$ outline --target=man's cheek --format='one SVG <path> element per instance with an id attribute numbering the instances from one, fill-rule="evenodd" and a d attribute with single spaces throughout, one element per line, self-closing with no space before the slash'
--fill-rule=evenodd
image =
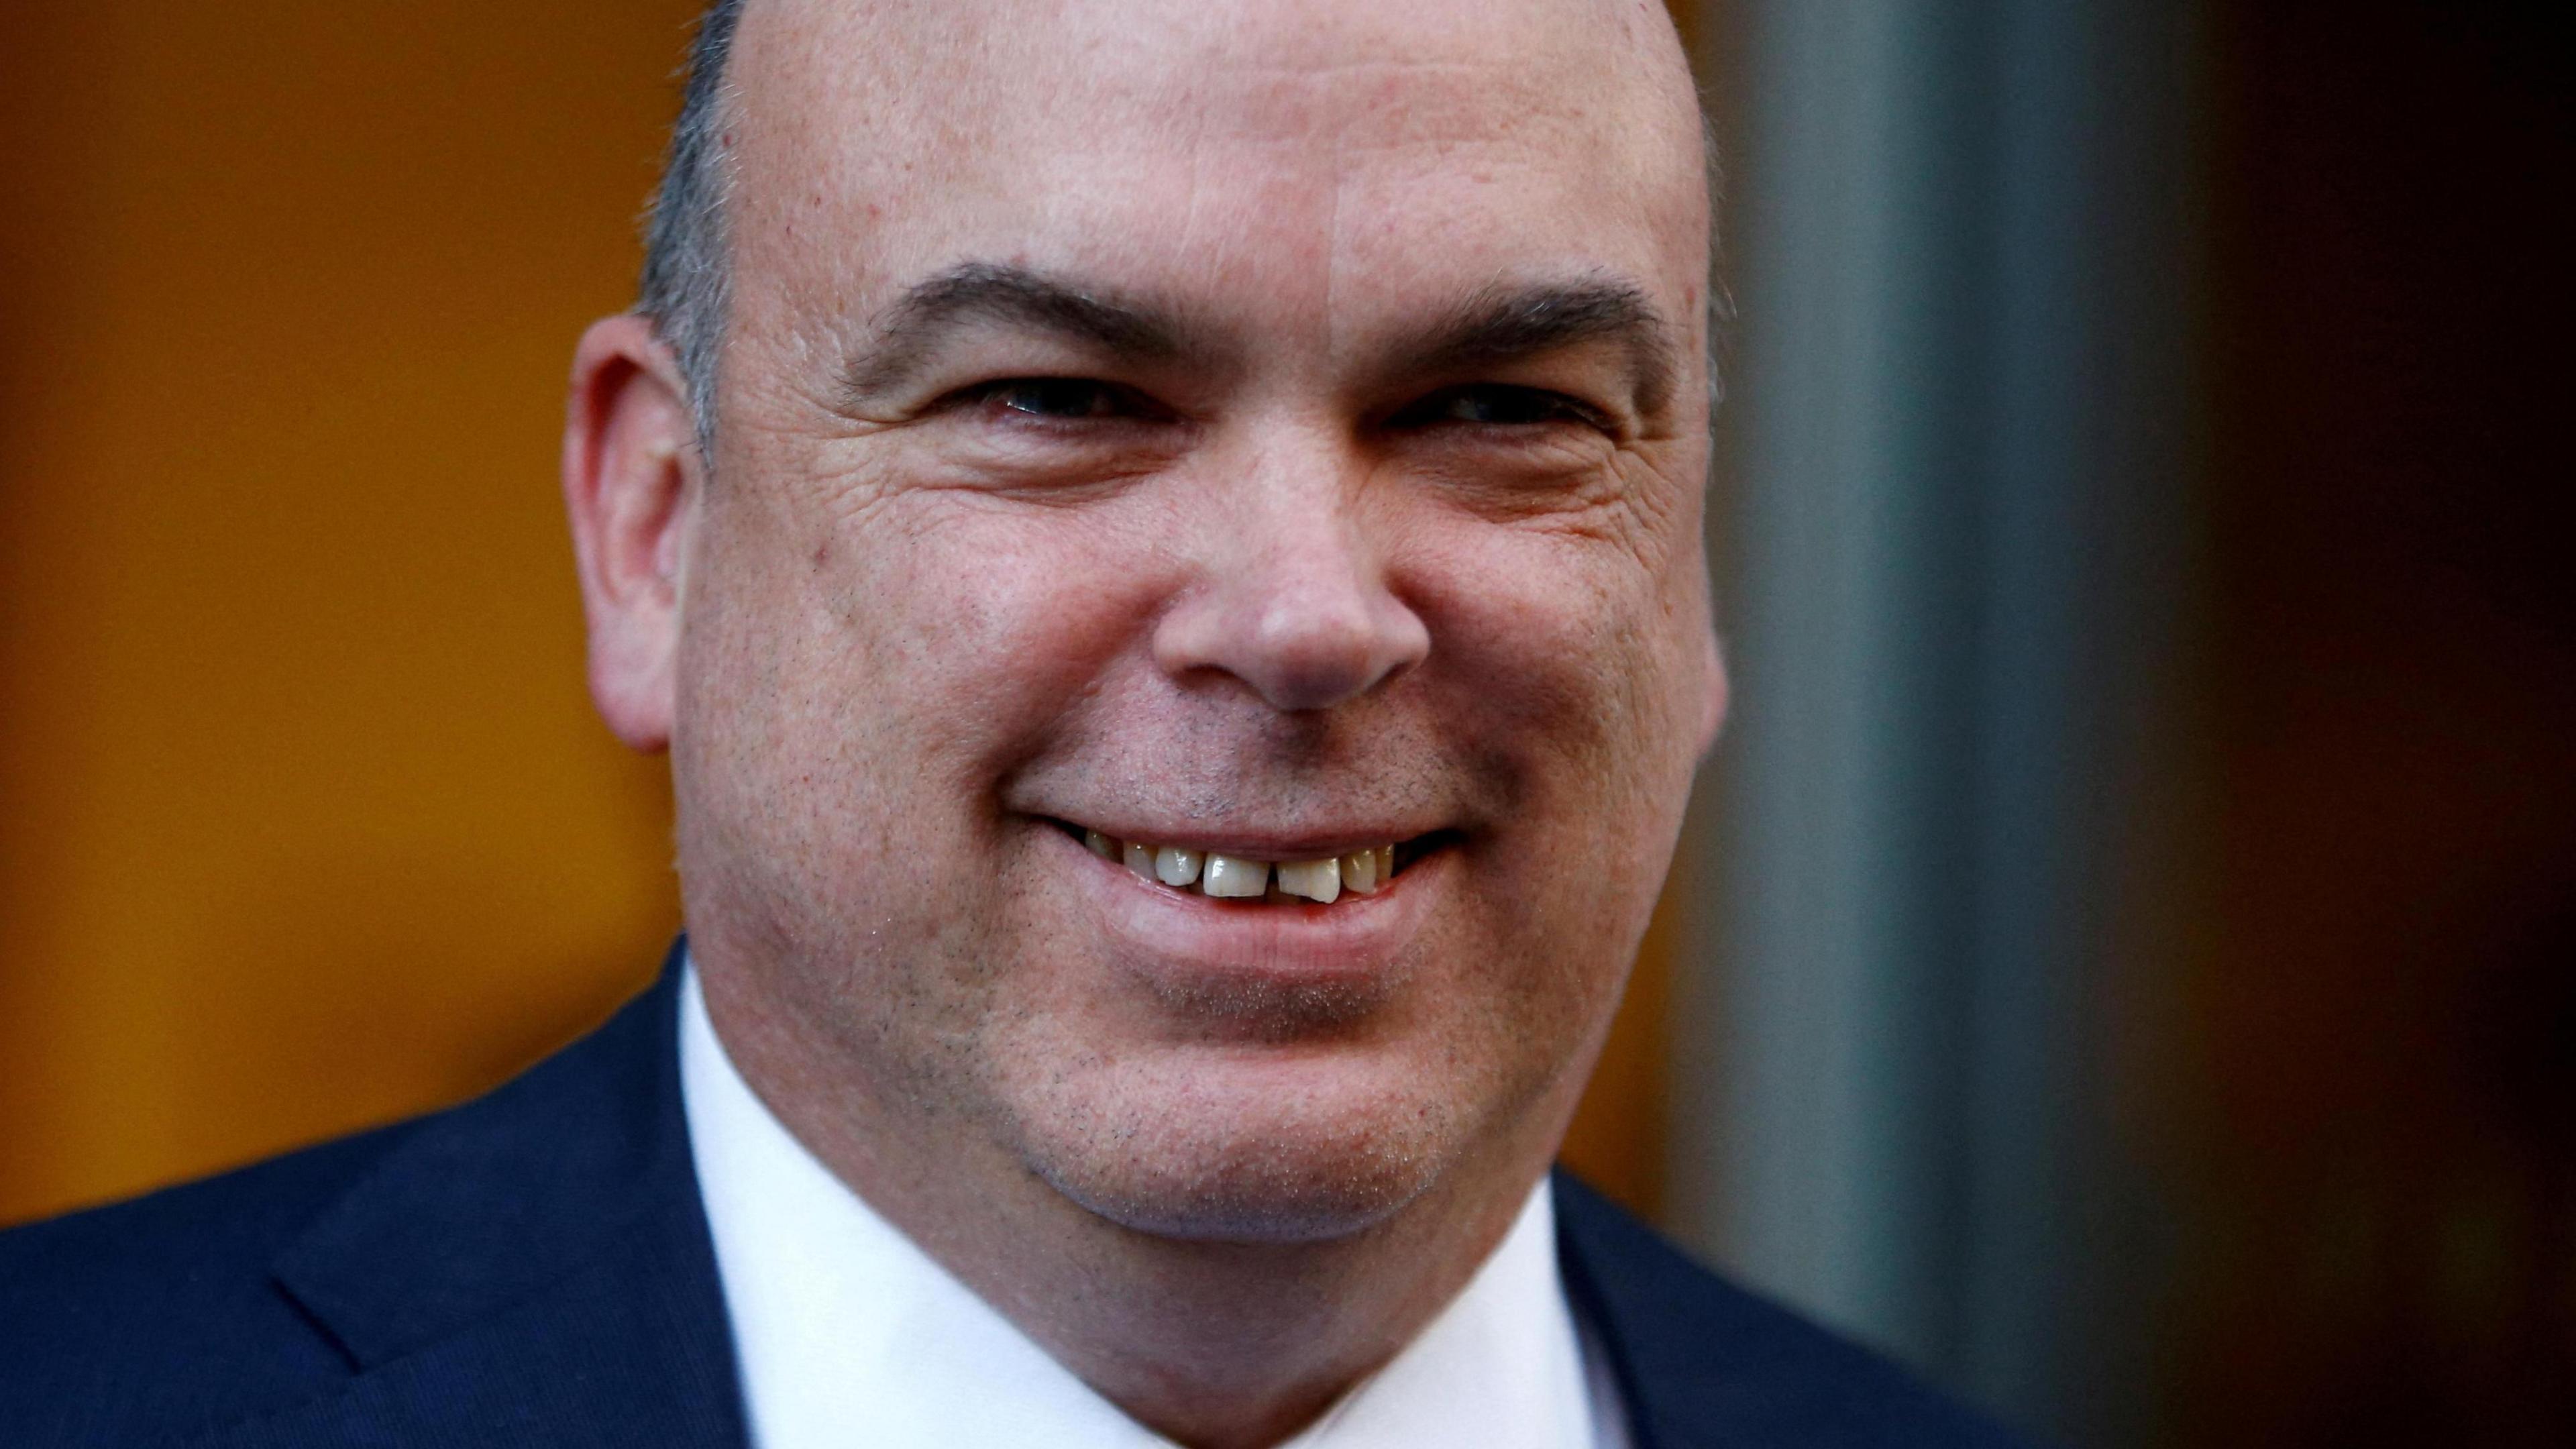
<path id="1" fill-rule="evenodd" d="M 1461 553 L 1435 601 L 1434 664 L 1452 681 L 1488 681 L 1508 687 L 1489 690 L 1477 710 L 1461 716 L 1522 737 L 1524 743 L 1553 742 L 1554 748 L 1609 749 L 1628 736 L 1639 678 L 1656 670 L 1652 648 L 1659 603 L 1621 554 L 1592 540 L 1494 529 L 1484 548 Z"/>
<path id="2" fill-rule="evenodd" d="M 913 672 L 995 695 L 995 701 L 1059 693 L 1087 678 L 1101 659 L 1130 640 L 1156 586 L 1149 561 L 1132 557 L 1119 533 L 1080 512 L 950 493 L 908 499 L 899 527 L 845 543 L 857 566 L 831 585 L 846 630 L 866 639 L 888 673 Z"/>

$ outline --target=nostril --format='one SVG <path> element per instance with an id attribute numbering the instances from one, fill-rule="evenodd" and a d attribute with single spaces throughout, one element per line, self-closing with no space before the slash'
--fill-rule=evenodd
<path id="1" fill-rule="evenodd" d="M 1375 684 L 1378 673 L 1365 655 L 1351 654 L 1340 657 L 1312 654 L 1278 659 L 1271 667 L 1243 675 L 1271 705 L 1281 711 L 1310 711 L 1324 709 L 1365 692 Z"/>

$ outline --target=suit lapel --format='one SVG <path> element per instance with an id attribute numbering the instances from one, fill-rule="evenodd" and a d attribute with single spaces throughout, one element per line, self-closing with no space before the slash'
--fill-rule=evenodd
<path id="1" fill-rule="evenodd" d="M 1800 1440 L 1767 1438 L 1746 1428 L 1766 1422 L 1767 1414 L 1744 1412 L 1764 1397 L 1758 1353 L 1747 1355 L 1745 1337 L 1710 1306 L 1728 1291 L 1593 1190 L 1561 1169 L 1553 1174 L 1560 1261 L 1567 1292 L 1608 1358 L 1624 1402 L 1635 1449 L 1741 1449 Z"/>
<path id="2" fill-rule="evenodd" d="M 1924 1387 L 1896 1366 L 1714 1276 L 1582 1184 L 1560 1171 L 1555 1179 L 1560 1255 L 1569 1294 L 1606 1349 L 1624 1396 L 1637 1449 L 1776 1449 L 1780 1446 L 1905 1446 L 1909 1449 L 1995 1449 L 2018 1442 Z"/>
<path id="3" fill-rule="evenodd" d="M 335 1444 L 742 1445 L 745 1439 L 722 1297 L 690 1157 L 676 1075 L 677 948 L 659 983 L 592 1035 L 487 1097 L 419 1124 L 274 1263 L 276 1283 L 349 1360 L 355 1376 L 339 1394 L 217 1434 L 211 1446 Z"/>

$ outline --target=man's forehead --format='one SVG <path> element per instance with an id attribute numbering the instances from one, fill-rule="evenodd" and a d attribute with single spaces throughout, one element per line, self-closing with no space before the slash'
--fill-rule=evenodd
<path id="1" fill-rule="evenodd" d="M 1677 38 L 1661 0 L 1412 0 L 1397 6 L 1374 0 L 750 0 L 740 42 L 751 51 L 773 46 L 772 61 L 800 57 L 816 62 L 810 73 L 840 86 L 869 92 L 882 84 L 931 83 L 943 76 L 1015 72 L 1038 88 L 1057 81 L 1086 86 L 1121 76 L 1181 84 L 1230 72 L 1235 83 L 1256 72 L 1323 74 L 1345 69 L 1442 63 L 1533 73 L 1558 82 L 1626 71 L 1630 82 L 1670 82 L 1679 63 Z M 990 104 L 1007 96 L 961 97 Z"/>
<path id="2" fill-rule="evenodd" d="M 1128 273 L 1136 283 L 1184 291 L 1326 289 L 1356 273 L 1401 286 L 1400 272 L 1423 264 L 1421 228 L 1435 222 L 1470 268 L 1504 245 L 1543 265 L 1697 276 L 1706 220 L 1698 183 L 1696 99 L 1659 0 L 1418 0 L 1399 6 L 1338 0 L 1058 0 L 759 1 L 748 11 L 729 86 L 737 98 L 737 262 L 758 273 L 775 265 L 830 293 L 833 307 L 872 307 L 925 272 L 975 259 Z M 1551 227 L 1580 240 L 1551 257 Z"/>
<path id="3" fill-rule="evenodd" d="M 1467 143 L 1531 127 L 1588 128 L 1594 148 L 1640 149 L 1679 138 L 1692 150 L 1697 120 L 1688 74 L 1661 0 L 1157 0 L 754 0 L 738 40 L 729 87 L 756 130 L 801 166 L 827 166 L 837 152 L 898 170 L 1011 159 L 998 148 L 1044 138 L 1083 151 L 1114 155 L 1124 143 L 1169 146 L 1180 129 L 1207 139 L 1333 140 L 1358 145 Z"/>

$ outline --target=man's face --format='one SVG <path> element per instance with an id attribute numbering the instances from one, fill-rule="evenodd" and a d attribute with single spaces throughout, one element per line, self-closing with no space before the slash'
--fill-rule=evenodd
<path id="1" fill-rule="evenodd" d="M 1316 1237 L 1359 1229 L 1469 1162 L 1546 1155 L 1590 1063 L 1667 864 L 1689 775 L 1720 708 L 1698 533 L 1705 459 L 1704 211 L 1688 86 L 1652 5 L 1469 1 L 1392 6 L 1159 4 L 754 5 L 733 62 L 733 301 L 712 472 L 686 545 L 674 741 L 684 885 L 698 953 L 814 1045 L 820 1082 L 922 1140 L 1025 1169 L 1111 1220 L 1180 1236 Z M 1149 879 L 1086 847 L 1086 835 L 1254 862 L 1309 862 L 1395 846 L 1397 875 L 1334 900 L 1216 898 Z"/>

